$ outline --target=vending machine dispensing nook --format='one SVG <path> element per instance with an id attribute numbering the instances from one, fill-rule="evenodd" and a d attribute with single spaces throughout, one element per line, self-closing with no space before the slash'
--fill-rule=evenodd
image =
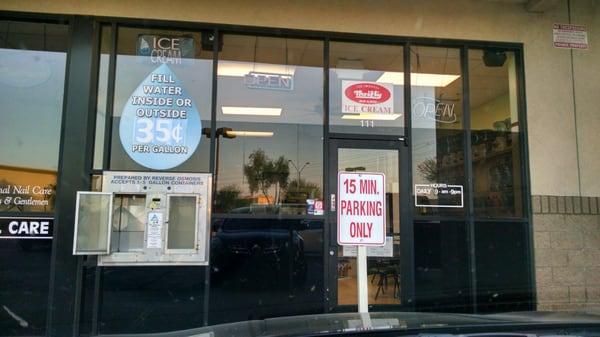
<path id="1" fill-rule="evenodd" d="M 105 171 L 103 175 L 101 192 L 79 191 L 77 195 L 73 255 L 98 255 L 98 264 L 106 266 L 157 265 L 208 265 L 209 260 L 210 218 L 212 175 L 201 173 L 166 173 Z"/>

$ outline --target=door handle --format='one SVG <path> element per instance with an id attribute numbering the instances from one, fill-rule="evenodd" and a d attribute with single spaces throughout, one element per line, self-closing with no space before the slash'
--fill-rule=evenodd
<path id="1" fill-rule="evenodd" d="M 330 196 L 330 210 L 333 212 L 337 211 L 336 210 L 336 194 L 334 193 L 333 192 Z"/>

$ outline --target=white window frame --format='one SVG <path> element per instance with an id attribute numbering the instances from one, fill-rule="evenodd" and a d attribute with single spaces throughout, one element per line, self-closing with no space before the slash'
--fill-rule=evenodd
<path id="1" fill-rule="evenodd" d="M 76 198 L 76 205 L 74 226 L 73 247 L 73 255 L 105 255 L 110 254 L 111 242 L 112 223 L 113 213 L 113 201 L 114 197 L 112 192 L 102 192 L 82 191 L 78 191 Z M 108 221 L 106 225 L 107 237 L 107 244 L 104 251 L 100 250 L 96 251 L 81 251 L 77 250 L 77 245 L 79 225 L 80 199 L 81 195 L 97 195 L 110 196 L 109 200 Z"/>
<path id="2" fill-rule="evenodd" d="M 164 246 L 164 250 L 166 254 L 197 254 L 198 252 L 199 211 L 199 207 L 200 197 L 198 194 L 184 193 L 177 193 L 173 194 L 167 194 L 166 207 L 166 220 Z M 192 249 L 177 249 L 169 248 L 168 239 L 169 241 L 170 214 L 171 210 L 170 207 L 171 201 L 171 197 L 187 197 L 195 199 L 194 224 L 194 243 Z"/>

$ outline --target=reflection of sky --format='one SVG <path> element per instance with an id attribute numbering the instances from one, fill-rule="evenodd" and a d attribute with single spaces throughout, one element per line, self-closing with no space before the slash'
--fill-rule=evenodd
<path id="1" fill-rule="evenodd" d="M 103 160 L 104 138 L 104 131 L 106 119 L 107 82 L 108 78 L 108 74 L 109 54 L 101 54 L 100 58 L 98 80 L 97 110 L 96 129 L 96 137 L 94 145 L 94 168 L 98 169 L 102 168 Z"/>
<path id="2" fill-rule="evenodd" d="M 4 165 L 53 170 L 57 170 L 65 72 L 66 53 L 4 49 L 0 49 L 0 82 L 2 86 L 0 93 L 0 156 L 0 164 Z"/>
<path id="3" fill-rule="evenodd" d="M 322 180 L 322 170 L 323 72 L 322 68 L 295 66 L 294 87 L 292 91 L 259 89 L 246 87 L 242 76 L 218 76 L 218 100 L 217 117 L 218 127 L 230 127 L 235 130 L 250 131 L 274 131 L 273 137 L 238 137 L 234 139 L 221 138 L 219 186 L 236 185 L 247 192 L 247 183 L 243 174 L 243 167 L 252 151 L 261 148 L 273 161 L 282 155 L 293 161 L 300 167 L 306 162 L 311 162 L 302 172 L 302 177 L 321 186 Z M 210 108 L 212 77 L 212 60 L 187 60 L 181 65 L 170 65 L 171 69 L 184 84 L 184 89 L 190 93 L 199 109 L 206 128 L 210 117 Z M 115 102 L 115 116 L 119 116 L 130 95 L 144 78 L 159 65 L 149 63 L 146 57 L 118 55 Z M 341 119 L 341 78 L 375 81 L 382 75 L 382 71 L 350 70 L 331 70 L 330 93 L 331 124 L 353 126 L 361 121 Z M 413 132 L 413 161 L 416 165 L 424 160 L 437 157 L 436 122 L 426 118 L 413 118 L 413 128 L 430 132 Z M 280 116 L 257 116 L 223 115 L 222 106 L 283 108 Z M 174 170 L 183 171 L 202 171 L 207 169 L 209 140 L 204 137 L 195 156 Z M 113 130 L 113 163 L 119 163 L 119 169 L 141 169 L 136 165 L 125 165 L 130 161 L 121 149 L 116 125 Z M 385 121 L 385 126 L 364 131 L 374 134 L 397 133 L 401 132 L 404 120 L 404 115 L 395 121 Z M 394 112 L 404 113 L 403 86 L 394 85 Z M 412 101 L 417 97 L 429 97 L 435 100 L 435 87 L 411 87 Z M 290 164 L 290 180 L 295 179 L 297 171 Z M 425 182 L 417 172 L 414 177 L 416 183 Z"/>
<path id="4" fill-rule="evenodd" d="M 394 150 L 357 149 L 355 148 L 340 148 L 338 151 L 338 170 L 342 171 L 353 168 L 364 167 L 364 172 L 380 172 L 385 173 L 386 193 L 399 193 L 399 172 L 398 151 Z"/>
<path id="5" fill-rule="evenodd" d="M 272 137 L 238 137 L 234 139 L 221 138 L 220 143 L 220 157 L 218 183 L 219 188 L 229 185 L 237 185 L 243 193 L 247 193 L 247 181 L 243 174 L 243 167 L 248 161 L 248 156 L 257 149 L 262 149 L 270 159 L 276 160 L 281 156 L 293 161 L 299 169 L 307 162 L 311 163 L 301 171 L 301 179 L 309 181 L 320 186 L 322 192 L 323 168 L 322 162 L 323 138 L 323 73 L 322 68 L 296 66 L 294 76 L 294 88 L 290 91 L 247 88 L 244 84 L 243 77 L 219 76 L 219 81 L 217 119 L 218 127 L 228 127 L 234 130 L 249 131 L 268 131 L 274 133 Z M 280 116 L 256 116 L 223 115 L 221 106 L 264 107 L 283 108 Z M 297 179 L 297 171 L 291 163 L 289 181 Z"/>
<path id="6" fill-rule="evenodd" d="M 428 118 L 418 118 L 413 113 L 412 124 L 413 129 L 420 131 L 412 133 L 413 139 L 412 159 L 415 167 L 427 159 L 437 159 L 437 139 L 435 130 L 436 126 L 435 120 Z M 413 103 L 417 101 L 417 98 L 421 98 L 425 97 L 434 100 L 435 98 L 435 87 L 417 87 L 413 86 L 411 89 L 411 100 Z M 426 180 L 417 170 L 413 175 L 413 179 L 415 184 L 424 183 L 432 183 Z"/>
<path id="7" fill-rule="evenodd" d="M 323 82 L 323 68 L 297 66 L 293 78 L 293 91 L 249 88 L 245 86 L 243 77 L 223 76 L 218 76 L 218 96 L 219 108 L 217 112 L 218 121 L 229 121 L 242 122 L 247 121 L 271 123 L 286 123 L 317 124 L 322 125 L 323 119 L 323 108 L 322 104 L 323 92 L 322 86 Z M 221 106 L 248 107 L 258 107 L 283 108 L 281 116 L 256 116 L 222 115 Z"/>

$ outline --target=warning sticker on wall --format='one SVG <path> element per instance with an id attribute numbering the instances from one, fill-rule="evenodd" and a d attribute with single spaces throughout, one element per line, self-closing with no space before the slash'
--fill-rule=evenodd
<path id="1" fill-rule="evenodd" d="M 555 23 L 553 26 L 553 44 L 555 48 L 578 49 L 588 49 L 589 47 L 586 27 L 582 25 L 563 24 Z"/>

